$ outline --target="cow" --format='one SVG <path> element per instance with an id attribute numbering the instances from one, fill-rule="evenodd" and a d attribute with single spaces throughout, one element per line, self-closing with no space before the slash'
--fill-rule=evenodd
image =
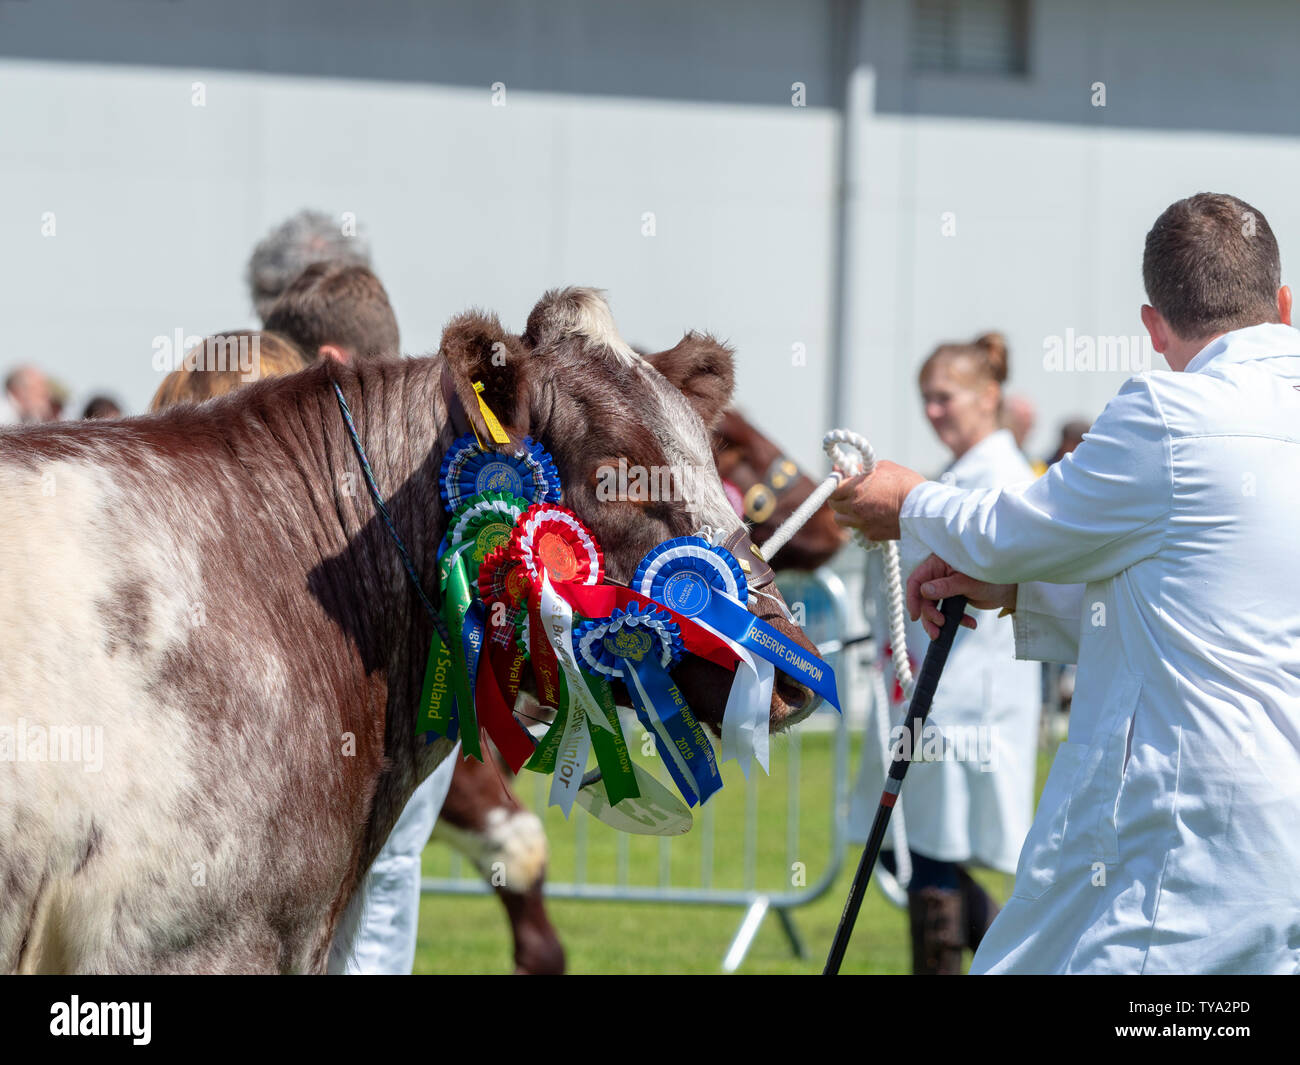
<path id="1" fill-rule="evenodd" d="M 414 722 L 432 629 L 391 534 L 400 534 L 422 588 L 434 586 L 437 546 L 447 523 L 437 488 L 441 461 L 454 436 L 453 407 L 490 441 L 480 400 L 516 439 L 529 434 L 551 451 L 565 486 L 565 500 L 603 545 L 608 577 L 625 583 L 652 546 L 703 527 L 751 565 L 751 610 L 812 654 L 726 498 L 710 456 L 707 429 L 731 397 L 732 352 L 705 335 L 688 334 L 673 348 L 643 360 L 623 342 L 598 291 L 573 287 L 546 293 L 515 336 L 492 315 L 473 311 L 450 322 L 435 357 L 332 364 L 257 383 L 210 403 L 121 421 L 0 432 L 0 900 L 0 972 L 324 972 L 335 926 L 414 788 L 452 747 L 415 736 Z M 618 461 L 709 470 L 712 476 L 685 478 L 685 498 L 599 499 L 600 471 Z M 711 662 L 691 657 L 673 675 L 700 719 L 717 731 L 725 704 L 729 674 Z M 786 729 L 811 713 L 817 701 L 806 687 L 779 673 L 769 709 L 772 729 Z M 336 385 L 349 405 L 393 527 L 375 511 L 335 397 Z M 99 752 L 95 763 L 71 756 L 76 734 Z"/>

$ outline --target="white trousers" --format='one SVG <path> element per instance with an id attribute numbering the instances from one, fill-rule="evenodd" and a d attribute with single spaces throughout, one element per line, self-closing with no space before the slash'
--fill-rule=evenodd
<path id="1" fill-rule="evenodd" d="M 414 792 L 343 916 L 331 945 L 328 972 L 332 974 L 411 974 L 415 955 L 420 898 L 421 856 L 448 793 L 461 750 L 458 742 L 449 755 Z"/>

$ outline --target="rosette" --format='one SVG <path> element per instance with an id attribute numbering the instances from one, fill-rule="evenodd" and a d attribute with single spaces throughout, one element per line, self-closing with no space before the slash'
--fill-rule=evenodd
<path id="1" fill-rule="evenodd" d="M 521 564 L 530 581 L 528 604 L 528 648 L 541 702 L 559 710 L 562 697 L 573 692 L 574 684 L 562 692 L 560 685 L 559 663 L 551 645 L 552 635 L 540 621 L 542 578 L 548 575 L 552 583 L 575 583 L 581 585 L 599 585 L 603 572 L 603 556 L 591 533 L 572 511 L 558 505 L 543 503 L 530 506 L 515 525 L 509 551 Z M 549 764 L 545 756 L 537 758 L 535 768 Z"/>
<path id="2" fill-rule="evenodd" d="M 834 675 L 827 663 L 811 655 L 747 610 L 748 587 L 735 556 L 699 537 L 683 537 L 665 542 L 651 551 L 638 566 L 632 584 L 635 589 L 725 640 L 741 661 L 729 696 L 723 722 L 723 758 L 737 758 L 746 774 L 753 758 L 767 771 L 769 708 L 776 667 L 838 706 Z"/>
<path id="3" fill-rule="evenodd" d="M 439 555 L 467 543 L 473 544 L 466 560 L 472 574 L 476 575 L 485 557 L 494 550 L 509 544 L 515 522 L 529 505 L 528 501 L 520 497 L 499 492 L 485 492 L 469 498 L 454 512 L 440 549 Z"/>
<path id="4" fill-rule="evenodd" d="M 574 640 L 583 666 L 591 671 L 611 677 L 624 678 L 623 660 L 657 662 L 660 669 L 669 670 L 679 661 L 684 650 L 679 627 L 667 612 L 650 606 L 643 607 L 633 603 L 625 609 L 615 609 L 608 618 L 581 621 L 574 629 Z"/>
<path id="5" fill-rule="evenodd" d="M 625 609 L 616 609 L 606 618 L 582 621 L 574 628 L 573 641 L 582 665 L 597 675 L 624 678 L 640 723 L 656 738 L 656 743 L 681 794 L 690 806 L 704 801 L 722 787 L 721 778 L 711 744 L 667 671 L 681 658 L 684 648 L 679 627 L 666 611 L 633 603 Z"/>
<path id="6" fill-rule="evenodd" d="M 529 576 L 535 579 L 545 569 L 552 581 L 595 585 L 601 582 L 603 575 L 603 555 L 592 534 L 571 510 L 554 504 L 543 503 L 530 506 L 522 515 L 515 526 L 511 542 L 512 553 L 521 560 Z"/>
<path id="7" fill-rule="evenodd" d="M 698 579 L 682 574 L 698 574 L 713 587 L 734 599 L 743 602 L 748 598 L 746 577 L 734 555 L 698 536 L 687 536 L 666 541 L 650 551 L 638 565 L 630 585 L 656 601 L 667 602 L 660 593 L 668 586 L 675 601 L 667 604 L 688 618 L 698 611 L 693 609 L 682 609 L 678 602 L 689 608 L 706 601 L 698 590 Z"/>
<path id="8" fill-rule="evenodd" d="M 456 511 L 472 497 L 488 491 L 524 498 L 529 503 L 558 502 L 562 496 L 559 473 L 551 457 L 544 447 L 526 437 L 513 454 L 482 449 L 474 435 L 470 433 L 457 438 L 444 456 L 440 472 L 441 494 L 444 507 L 450 511 Z"/>
<path id="9" fill-rule="evenodd" d="M 554 774 L 549 803 L 560 806 L 567 818 L 579 791 L 589 753 L 594 749 L 610 802 L 616 804 L 623 799 L 641 794 L 608 680 L 582 671 L 574 651 L 572 607 L 552 586 L 549 570 L 542 566 L 536 604 L 530 602 L 529 618 L 530 650 L 541 689 L 543 685 L 538 667 L 544 648 L 556 666 L 556 718 L 527 765 L 538 772 Z"/>

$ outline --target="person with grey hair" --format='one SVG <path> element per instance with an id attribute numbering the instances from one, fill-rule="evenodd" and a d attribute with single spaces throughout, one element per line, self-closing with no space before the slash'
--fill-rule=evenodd
<path id="1" fill-rule="evenodd" d="M 282 223 L 259 242 L 250 257 L 246 275 L 255 309 L 263 324 L 280 295 L 308 266 L 321 261 L 333 261 L 348 265 L 371 266 L 370 246 L 362 235 L 346 235 L 337 220 L 322 211 L 304 209 Z"/>

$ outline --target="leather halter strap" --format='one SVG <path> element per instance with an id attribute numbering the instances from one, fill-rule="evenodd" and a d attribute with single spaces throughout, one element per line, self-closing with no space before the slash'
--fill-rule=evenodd
<path id="1" fill-rule="evenodd" d="M 766 560 L 753 544 L 747 527 L 741 526 L 727 536 L 720 546 L 732 553 L 741 564 L 746 573 L 748 586 L 752 589 L 765 587 L 774 582 L 774 572 Z"/>
<path id="2" fill-rule="evenodd" d="M 473 428 L 456 391 L 448 365 L 445 358 L 441 369 L 440 382 L 442 394 L 448 417 L 455 431 L 457 437 L 471 432 Z"/>

